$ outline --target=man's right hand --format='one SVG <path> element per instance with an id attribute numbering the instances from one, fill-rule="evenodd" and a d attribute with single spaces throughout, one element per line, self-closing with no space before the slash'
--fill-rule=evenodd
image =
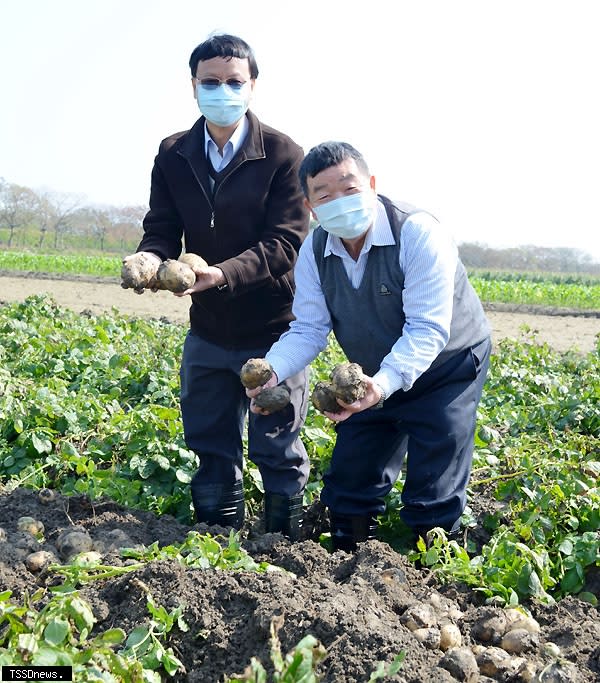
<path id="1" fill-rule="evenodd" d="M 156 273 L 162 261 L 159 256 L 151 252 L 147 252 L 141 251 L 125 257 L 122 262 L 121 278 L 122 278 L 121 286 L 124 288 L 132 288 L 137 294 L 143 294 L 146 288 L 157 292 Z"/>

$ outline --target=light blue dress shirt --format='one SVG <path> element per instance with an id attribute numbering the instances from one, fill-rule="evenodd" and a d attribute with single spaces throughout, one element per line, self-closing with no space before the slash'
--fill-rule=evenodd
<path id="1" fill-rule="evenodd" d="M 215 171 L 219 172 L 225 168 L 231 161 L 243 143 L 247 135 L 249 126 L 248 120 L 245 115 L 240 124 L 235 130 L 230 138 L 224 146 L 222 154 L 219 152 L 218 147 L 210 135 L 207 125 L 205 123 L 205 153 L 207 158 L 209 158 Z M 211 177 L 211 184 L 215 183 Z"/>
<path id="2" fill-rule="evenodd" d="M 452 238 L 434 217 L 423 211 L 410 216 L 403 224 L 399 263 L 404 275 L 403 307 L 406 319 L 402 334 L 384 358 L 374 378 L 388 397 L 397 390 L 410 390 L 417 378 L 426 371 L 448 342 L 452 317 L 455 273 L 458 262 L 458 250 Z M 294 320 L 289 329 L 272 347 L 266 356 L 281 382 L 312 362 L 327 345 L 327 338 L 332 329 L 332 323 L 322 290 L 310 233 L 301 247 L 295 269 L 296 292 L 293 305 Z M 384 206 L 378 201 L 376 218 L 368 233 L 357 261 L 351 258 L 339 237 L 328 235 L 325 248 L 325 256 L 333 255 L 341 257 L 350 281 L 355 289 L 359 286 L 365 271 L 369 251 L 373 245 L 393 245 L 395 241 Z"/>

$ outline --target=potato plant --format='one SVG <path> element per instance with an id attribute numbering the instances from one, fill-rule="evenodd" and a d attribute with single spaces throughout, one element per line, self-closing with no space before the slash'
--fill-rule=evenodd
<path id="1" fill-rule="evenodd" d="M 32 297 L 25 302 L 0 307 L 0 477 L 15 484 L 109 498 L 120 504 L 172 514 L 185 523 L 192 520 L 189 481 L 198 467 L 198 458 L 184 444 L 178 398 L 178 369 L 185 328 L 165 322 L 127 318 L 115 312 L 101 316 L 80 315 L 61 309 L 48 297 Z M 490 538 L 483 546 L 464 549 L 436 536 L 419 560 L 449 580 L 458 578 L 490 598 L 512 604 L 525 599 L 555 600 L 571 593 L 592 600 L 585 590 L 585 574 L 591 566 L 600 564 L 600 457 L 600 340 L 596 351 L 585 356 L 554 352 L 525 330 L 522 340 L 501 342 L 492 358 L 490 373 L 479 410 L 470 501 L 474 507 L 483 487 L 497 498 L 502 513 L 488 513 L 482 522 Z M 311 475 L 305 493 L 305 504 L 319 495 L 335 439 L 334 425 L 311 404 L 302 436 L 311 460 Z M 389 495 L 387 509 L 380 521 L 383 538 L 404 552 L 405 531 L 400 519 L 402 481 L 397 481 Z M 312 386 L 329 379 L 332 368 L 346 360 L 334 340 L 312 366 Z M 246 501 L 251 513 L 261 510 L 262 484 L 257 470 L 249 462 L 245 474 Z M 467 527 L 471 522 L 468 508 L 463 519 Z"/>

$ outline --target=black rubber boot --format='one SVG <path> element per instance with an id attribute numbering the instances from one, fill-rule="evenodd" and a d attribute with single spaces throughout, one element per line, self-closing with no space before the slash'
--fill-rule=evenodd
<path id="1" fill-rule="evenodd" d="M 376 517 L 369 515 L 365 516 L 339 515 L 330 511 L 330 523 L 332 543 L 334 551 L 341 550 L 350 553 L 354 552 L 358 543 L 375 539 L 377 530 L 378 523 Z"/>
<path id="2" fill-rule="evenodd" d="M 280 494 L 265 492 L 264 502 L 265 530 L 266 533 L 281 533 L 288 537 L 290 540 L 295 541 L 299 539 L 302 522 L 303 508 L 303 492 L 292 496 L 287 496 Z"/>
<path id="3" fill-rule="evenodd" d="M 229 486 L 221 484 L 203 484 L 192 479 L 191 488 L 192 500 L 198 522 L 210 525 L 217 525 L 239 529 L 243 526 L 245 511 L 243 485 L 241 481 Z"/>

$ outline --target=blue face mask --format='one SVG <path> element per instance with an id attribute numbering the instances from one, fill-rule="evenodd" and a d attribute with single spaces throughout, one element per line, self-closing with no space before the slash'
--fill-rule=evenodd
<path id="1" fill-rule="evenodd" d="M 354 239 L 366 232 L 373 222 L 375 205 L 373 192 L 363 191 L 351 195 L 347 195 L 312 208 L 321 226 L 328 232 L 343 239 Z"/>
<path id="2" fill-rule="evenodd" d="M 250 89 L 247 83 L 240 90 L 235 90 L 226 84 L 222 84 L 215 88 L 205 88 L 199 83 L 196 89 L 197 102 L 201 112 L 209 122 L 221 127 L 228 127 L 240 120 L 245 114 L 249 106 Z"/>

